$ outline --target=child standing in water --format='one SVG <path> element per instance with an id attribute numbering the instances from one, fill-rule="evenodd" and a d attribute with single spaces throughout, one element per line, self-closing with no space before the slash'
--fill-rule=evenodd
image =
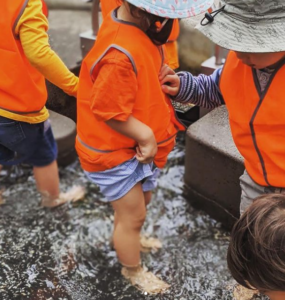
<path id="1" fill-rule="evenodd" d="M 70 95 L 76 96 L 77 92 L 78 78 L 71 73 L 60 59 L 50 48 L 47 32 L 48 22 L 44 14 L 41 0 L 2 0 L 0 12 L 1 33 L 0 38 L 0 165 L 10 165 L 22 163 L 32 164 L 37 187 L 42 196 L 42 205 L 49 207 L 57 206 L 82 195 L 80 188 L 65 194 L 60 194 L 58 169 L 56 160 L 57 154 L 57 148 L 48 118 L 49 114 L 45 106 L 47 95 L 45 83 L 45 77 Z"/>
<path id="2" fill-rule="evenodd" d="M 162 69 L 160 77 L 163 91 L 172 96 L 175 101 L 185 103 L 190 102 L 196 105 L 208 108 L 213 108 L 225 104 L 228 110 L 231 130 L 234 141 L 245 162 L 245 171 L 240 180 L 242 192 L 240 209 L 241 213 L 251 204 L 253 199 L 263 194 L 270 193 L 284 193 L 285 189 L 285 109 L 284 87 L 285 69 L 285 6 L 277 1 L 239 0 L 223 0 L 221 9 L 206 15 L 198 29 L 216 43 L 221 46 L 231 50 L 228 56 L 224 67 L 217 70 L 210 76 L 201 75 L 196 77 L 188 72 L 176 73 L 165 65 Z"/>
<path id="3" fill-rule="evenodd" d="M 99 31 L 95 45 L 84 60 L 80 75 L 78 98 L 78 116 L 76 145 L 81 164 L 89 179 L 100 187 L 101 192 L 112 205 L 115 212 L 115 217 L 113 239 L 118 258 L 123 267 L 122 274 L 142 290 L 152 293 L 163 291 L 169 286 L 150 273 L 145 271 L 141 266 L 140 249 L 140 232 L 146 216 L 146 206 L 150 200 L 151 190 L 155 188 L 156 182 L 156 168 L 161 168 L 165 165 L 169 152 L 173 149 L 177 132 L 185 128 L 175 119 L 174 112 L 169 98 L 162 92 L 158 78 L 159 71 L 164 62 L 162 46 L 167 40 L 172 30 L 173 18 L 184 18 L 199 12 L 202 5 L 205 10 L 211 5 L 213 1 L 169 1 L 165 4 L 159 0 L 155 3 L 151 0 L 129 0 L 122 2 L 121 6 L 106 17 Z"/>

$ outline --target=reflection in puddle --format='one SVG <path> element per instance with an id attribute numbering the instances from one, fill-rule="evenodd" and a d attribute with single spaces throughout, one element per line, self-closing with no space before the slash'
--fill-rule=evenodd
<path id="1" fill-rule="evenodd" d="M 159 186 L 151 204 L 144 230 L 146 234 L 157 236 L 162 241 L 163 247 L 157 251 L 142 253 L 143 264 L 149 269 L 171 285 L 170 291 L 162 295 L 154 296 L 142 294 L 123 279 L 116 255 L 110 244 L 113 218 L 110 206 L 99 201 L 100 195 L 96 186 L 87 182 L 83 173 L 77 163 L 61 171 L 62 189 L 66 190 L 74 184 L 83 184 L 87 186 L 87 193 L 84 201 L 66 205 L 52 210 L 39 208 L 39 202 L 32 177 L 29 177 L 27 182 L 10 186 L 4 193 L 7 202 L 0 207 L 0 299 L 7 300 L 27 299 L 32 300 L 50 299 L 65 300 L 114 300 L 137 300 L 141 299 L 158 300 L 183 300 L 196 299 L 202 300 L 233 299 L 232 291 L 226 288 L 234 284 L 227 270 L 225 257 L 228 243 L 228 233 L 222 230 L 219 224 L 203 213 L 193 209 L 182 197 L 184 148 L 181 141 L 171 155 L 167 166 L 160 175 Z"/>

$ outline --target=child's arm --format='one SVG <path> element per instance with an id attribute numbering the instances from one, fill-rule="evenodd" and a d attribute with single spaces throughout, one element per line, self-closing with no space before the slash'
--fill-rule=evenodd
<path id="1" fill-rule="evenodd" d="M 131 115 L 127 120 L 123 122 L 112 119 L 106 122 L 108 126 L 109 126 L 114 130 L 134 140 L 138 143 L 138 147 L 136 149 L 137 153 L 136 155 L 136 159 L 142 163 L 151 163 L 153 160 L 157 152 L 157 143 L 155 137 L 151 128 L 146 125 Z"/>
<path id="2" fill-rule="evenodd" d="M 73 74 L 72 74 L 61 60 L 51 48 L 49 44 L 47 32 L 48 26 L 48 22 L 42 11 L 42 6 L 41 1 L 35 0 L 29 0 L 24 12 L 18 23 L 15 31 L 19 36 L 25 55 L 29 61 L 38 71 L 44 75 L 46 79 L 65 91 L 68 94 L 76 96 L 77 92 L 78 78 Z"/>
<path id="3" fill-rule="evenodd" d="M 133 66 L 129 58 L 122 52 L 116 49 L 110 49 L 94 69 L 93 73 L 95 80 L 92 90 L 90 107 L 96 119 L 102 122 L 104 122 L 114 130 L 136 141 L 137 145 L 137 159 L 143 163 L 148 163 L 152 161 L 157 151 L 157 145 L 152 129 L 137 119 L 132 115 L 138 90 L 138 86 L 137 75 L 135 74 Z"/>
<path id="4" fill-rule="evenodd" d="M 222 68 L 215 71 L 212 75 L 208 76 L 202 74 L 197 77 L 188 72 L 180 72 L 176 74 L 174 71 L 167 66 L 164 66 L 161 70 L 160 76 L 160 80 L 162 85 L 162 90 L 166 93 L 173 97 L 171 98 L 178 102 L 185 103 L 190 102 L 196 105 L 211 109 L 219 106 L 224 104 L 224 101 L 221 92 L 219 88 L 219 79 L 221 75 Z"/>

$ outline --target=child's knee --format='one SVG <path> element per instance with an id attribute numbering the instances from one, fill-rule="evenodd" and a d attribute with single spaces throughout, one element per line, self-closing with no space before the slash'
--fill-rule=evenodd
<path id="1" fill-rule="evenodd" d="M 142 211 L 138 212 L 135 213 L 127 219 L 125 220 L 123 220 L 124 226 L 125 226 L 134 230 L 140 230 L 144 223 L 146 216 L 146 210 L 140 210 Z"/>

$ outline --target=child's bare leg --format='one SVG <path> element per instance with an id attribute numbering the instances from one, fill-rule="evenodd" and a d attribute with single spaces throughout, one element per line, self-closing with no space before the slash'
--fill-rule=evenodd
<path id="1" fill-rule="evenodd" d="M 42 206 L 49 207 L 55 207 L 63 204 L 70 201 L 76 201 L 84 197 L 85 191 L 83 187 L 79 186 L 75 186 L 65 193 L 60 193 L 59 182 L 59 176 L 57 162 L 55 159 L 50 165 L 42 167 L 35 167 L 33 168 L 35 180 L 36 180 L 36 185 L 38 190 L 41 194 L 42 198 Z"/>
<path id="2" fill-rule="evenodd" d="M 146 206 L 147 208 L 147 205 L 151 202 L 152 192 L 150 191 L 146 192 L 144 192 L 145 207 Z M 118 218 L 116 212 L 114 214 L 114 231 L 116 227 L 118 222 Z"/>
<path id="3" fill-rule="evenodd" d="M 140 232 L 144 222 L 146 213 L 145 201 L 144 194 L 142 190 L 141 183 L 138 183 L 123 197 L 118 200 L 113 202 L 112 205 L 115 211 L 115 219 L 117 223 L 114 229 L 114 244 L 119 260 L 124 267 L 122 271 L 123 276 L 127 279 L 134 285 L 141 290 L 150 293 L 160 293 L 169 287 L 169 285 L 162 281 L 153 274 L 144 269 L 140 265 Z"/>
<path id="4" fill-rule="evenodd" d="M 42 167 L 34 167 L 33 170 L 37 188 L 41 194 L 46 194 L 52 200 L 57 199 L 59 196 L 60 191 L 59 188 L 59 178 L 57 162 L 55 159 L 50 165 Z"/>
<path id="5" fill-rule="evenodd" d="M 146 213 L 144 198 L 141 185 L 142 184 L 138 183 L 123 197 L 118 200 L 113 202 L 112 205 L 115 211 L 115 217 L 116 225 L 114 231 L 114 235 L 113 239 L 115 248 L 117 252 L 118 257 L 121 263 L 126 266 L 138 266 L 140 263 L 140 232 L 144 222 Z"/>
<path id="6" fill-rule="evenodd" d="M 159 240 L 159 239 L 147 236 L 148 235 L 141 235 L 140 240 L 140 242 L 142 249 L 143 252 L 147 252 L 151 250 L 152 249 L 156 250 L 162 248 L 162 244 Z M 145 205 L 147 208 L 147 206 L 151 201 L 152 195 L 152 191 L 146 191 L 148 192 L 144 192 Z"/>
<path id="7" fill-rule="evenodd" d="M 140 237 L 140 241 L 141 249 L 143 252 L 147 252 L 151 250 L 152 249 L 156 250 L 162 248 L 162 244 L 158 239 L 144 235 L 141 235 Z M 151 202 L 152 192 L 150 191 L 148 191 L 143 193 L 144 194 L 144 198 L 145 208 Z M 114 216 L 114 230 L 115 232 L 118 222 L 118 215 L 115 211 Z M 113 241 L 110 242 L 113 243 Z"/>
<path id="8" fill-rule="evenodd" d="M 146 191 L 148 192 L 144 192 L 145 205 L 147 208 L 148 205 L 151 201 L 152 195 L 152 191 Z"/>

